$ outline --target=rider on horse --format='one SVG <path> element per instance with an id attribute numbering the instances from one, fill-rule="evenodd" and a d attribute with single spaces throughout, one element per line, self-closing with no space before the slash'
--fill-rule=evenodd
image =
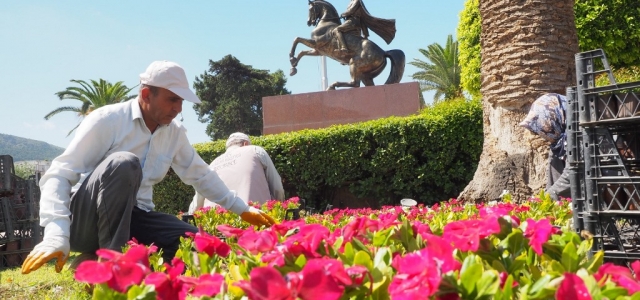
<path id="1" fill-rule="evenodd" d="M 387 19 L 377 18 L 370 15 L 363 3 L 362 0 L 351 0 L 345 12 L 341 14 L 341 17 L 345 19 L 345 22 L 341 25 L 335 28 L 335 32 L 339 45 L 339 51 L 344 52 L 349 52 L 349 50 L 343 34 L 351 34 L 363 37 L 367 39 L 369 35 L 368 29 L 370 29 L 377 34 L 388 44 L 392 41 L 395 36 L 396 29 L 395 26 L 395 19 Z"/>

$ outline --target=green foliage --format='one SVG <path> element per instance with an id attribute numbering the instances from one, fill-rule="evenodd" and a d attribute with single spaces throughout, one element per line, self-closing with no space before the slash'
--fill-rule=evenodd
<path id="1" fill-rule="evenodd" d="M 44 142 L 4 134 L 0 134 L 0 155 L 11 155 L 14 162 L 30 160 L 51 160 L 59 155 L 63 153 L 64 149 Z"/>
<path id="2" fill-rule="evenodd" d="M 640 47 L 637 46 L 640 39 L 640 2 L 636 0 L 577 0 L 574 7 L 576 19 L 576 27 L 579 39 L 580 51 L 586 51 L 599 48 L 604 50 L 610 63 L 619 68 L 640 65 Z"/>
<path id="3" fill-rule="evenodd" d="M 28 176 L 35 175 L 35 166 L 30 164 L 22 163 L 24 164 L 16 164 L 14 165 L 14 169 L 15 175 L 23 179 L 26 179 L 30 177 Z"/>
<path id="4" fill-rule="evenodd" d="M 460 18 L 457 29 L 458 44 L 460 71 L 460 83 L 463 89 L 469 93 L 474 98 L 480 96 L 481 79 L 480 75 L 481 57 L 480 39 L 481 29 L 481 20 L 479 8 L 479 0 L 467 0 L 464 5 L 464 9 L 460 13 Z"/>
<path id="5" fill-rule="evenodd" d="M 84 117 L 94 110 L 100 107 L 111 104 L 127 101 L 138 96 L 129 94 L 133 88 L 129 88 L 121 81 L 113 84 L 103 79 L 99 79 L 99 81 L 91 80 L 91 85 L 83 80 L 70 80 L 82 87 L 68 87 L 63 91 L 57 92 L 56 95 L 61 100 L 68 99 L 82 101 L 81 107 L 76 107 L 68 106 L 60 107 L 48 113 L 44 118 L 48 120 L 53 116 L 61 112 L 68 111 L 76 113 L 79 116 Z M 69 135 L 78 127 L 80 123 L 67 134 Z"/>
<path id="6" fill-rule="evenodd" d="M 482 109 L 479 101 L 458 100 L 444 102 L 426 108 L 417 115 L 406 117 L 392 117 L 355 124 L 338 125 L 323 129 L 293 132 L 252 138 L 252 143 L 261 146 L 269 153 L 282 179 L 287 197 L 299 196 L 318 209 L 332 201 L 335 190 L 344 187 L 357 196 L 377 199 L 379 204 L 392 204 L 406 197 L 428 204 L 456 196 L 473 177 L 482 148 Z M 193 189 L 181 183 L 175 174 L 170 174 L 154 188 L 154 200 L 157 210 L 173 213 L 186 209 L 194 194 Z M 194 145 L 201 158 L 208 162 L 224 152 L 224 140 Z"/>
<path id="7" fill-rule="evenodd" d="M 580 51 L 586 51 L 601 48 L 605 51 L 610 64 L 618 68 L 627 68 L 631 66 L 640 66 L 640 48 L 637 41 L 640 40 L 640 2 L 635 0 L 617 0 L 613 1 L 601 0 L 576 0 L 574 7 L 576 28 L 579 41 Z M 466 0 L 464 9 L 460 14 L 460 20 L 457 30 L 459 46 L 459 59 L 461 67 L 461 86 L 474 97 L 480 94 L 480 76 L 481 50 L 480 46 L 481 22 L 479 11 L 479 0 Z M 634 80 L 625 81 L 622 76 L 618 81 L 623 82 L 638 81 Z"/>
<path id="8" fill-rule="evenodd" d="M 612 69 L 614 77 L 617 83 L 623 83 L 636 82 L 640 81 L 640 67 L 636 66 L 631 67 L 615 69 L 617 68 Z M 603 86 L 611 84 L 607 75 L 608 74 L 604 73 L 597 76 L 596 81 L 596 86 Z"/>
<path id="9" fill-rule="evenodd" d="M 421 86 L 421 91 L 435 90 L 434 102 L 438 102 L 442 96 L 446 100 L 457 98 L 462 96 L 462 89 L 460 85 L 460 65 L 458 59 L 458 42 L 453 40 L 453 36 L 449 34 L 446 44 L 444 48 L 437 43 L 431 44 L 425 49 L 418 49 L 429 61 L 424 61 L 419 59 L 415 59 L 410 64 L 415 66 L 422 70 L 413 74 L 412 78 L 418 80 Z"/>
<path id="10" fill-rule="evenodd" d="M 251 66 L 243 64 L 233 56 L 228 55 L 218 61 L 210 61 L 208 71 L 196 78 L 194 85 L 195 91 L 203 103 L 194 105 L 200 122 L 207 123 L 206 133 L 213 139 L 222 139 L 234 132 L 242 132 L 252 135 L 262 135 L 262 98 L 267 96 L 291 94 L 285 87 L 286 81 L 284 73 L 280 70 L 270 74 L 268 70 L 255 69 Z"/>

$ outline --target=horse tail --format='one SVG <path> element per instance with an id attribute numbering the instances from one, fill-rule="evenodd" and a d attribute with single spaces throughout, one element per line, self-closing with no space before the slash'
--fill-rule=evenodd
<path id="1" fill-rule="evenodd" d="M 392 84 L 399 83 L 401 80 L 404 72 L 405 64 L 405 53 L 401 50 L 396 49 L 390 50 L 385 52 L 385 57 L 390 58 L 391 62 L 391 69 L 387 80 L 384 84 Z"/>

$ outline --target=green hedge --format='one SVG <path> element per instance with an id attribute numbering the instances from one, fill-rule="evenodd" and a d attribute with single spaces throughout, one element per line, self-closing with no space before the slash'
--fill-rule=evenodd
<path id="1" fill-rule="evenodd" d="M 402 198 L 412 198 L 422 203 L 431 204 L 457 196 L 473 177 L 482 148 L 482 109 L 479 101 L 466 101 L 462 99 L 442 102 L 435 106 L 425 108 L 417 115 L 406 117 L 392 117 L 354 124 L 333 126 L 325 129 L 307 130 L 252 138 L 253 144 L 265 147 L 283 180 L 287 197 L 299 196 L 318 209 L 333 201 L 332 197 L 338 188 L 346 187 L 356 196 L 377 199 L 380 205 L 395 204 Z M 187 209 L 194 193 L 193 188 L 180 182 L 175 173 L 170 172 L 165 179 L 154 188 L 154 200 L 157 210 L 172 213 Z M 193 145 L 205 161 L 210 162 L 224 151 L 224 139 L 212 142 Z"/>

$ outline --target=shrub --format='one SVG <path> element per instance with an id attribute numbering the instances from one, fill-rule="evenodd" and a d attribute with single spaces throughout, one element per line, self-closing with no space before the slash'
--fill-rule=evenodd
<path id="1" fill-rule="evenodd" d="M 287 197 L 298 196 L 317 209 L 334 202 L 337 189 L 345 188 L 358 197 L 376 199 L 376 206 L 396 203 L 403 198 L 412 198 L 421 203 L 430 204 L 456 196 L 473 177 L 482 148 L 482 109 L 479 101 L 469 101 L 458 99 L 423 109 L 419 114 L 406 117 L 391 117 L 354 124 L 332 126 L 324 129 L 308 130 L 257 137 L 252 137 L 253 144 L 261 146 L 269 153 L 283 181 Z M 154 188 L 154 201 L 159 211 L 174 213 L 186 209 L 194 194 L 193 189 L 180 182 L 175 173 L 170 172 L 166 178 Z M 208 162 L 224 152 L 224 141 L 218 141 L 193 145 L 201 157 Z"/>

